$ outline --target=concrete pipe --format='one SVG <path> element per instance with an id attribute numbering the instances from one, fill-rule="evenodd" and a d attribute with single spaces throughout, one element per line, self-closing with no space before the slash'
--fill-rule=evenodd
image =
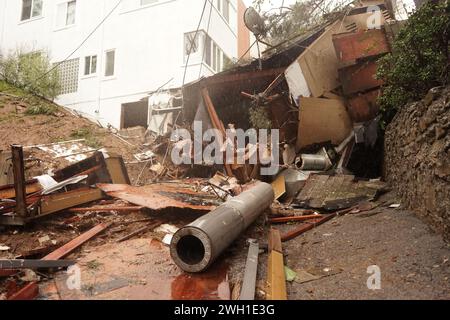
<path id="1" fill-rule="evenodd" d="M 255 186 L 239 195 L 226 202 L 216 209 L 187 226 L 181 229 L 173 236 L 170 247 L 171 256 L 175 263 L 182 269 L 187 272 L 196 273 L 206 270 L 227 247 L 244 231 L 252 224 L 263 211 L 269 207 L 274 200 L 274 192 L 272 186 L 266 183 L 259 182 Z"/>

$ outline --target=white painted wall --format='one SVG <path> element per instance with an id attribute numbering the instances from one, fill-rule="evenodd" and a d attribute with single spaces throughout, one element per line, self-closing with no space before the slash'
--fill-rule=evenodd
<path id="1" fill-rule="evenodd" d="M 140 100 L 172 78 L 172 82 L 165 88 L 181 86 L 185 67 L 184 48 L 184 33 L 196 30 L 205 0 L 160 0 L 156 3 L 142 7 L 139 0 L 123 0 L 118 8 L 76 53 L 71 58 L 80 58 L 79 85 L 78 92 L 59 96 L 56 102 L 90 115 L 104 124 L 108 123 L 118 128 L 120 124 L 121 104 Z M 53 62 L 58 62 L 62 60 L 75 49 L 111 10 L 120 0 L 77 0 L 75 25 L 61 29 L 56 28 L 56 9 L 58 4 L 68 0 L 43 0 L 43 15 L 38 18 L 20 22 L 22 0 L 0 0 L 0 49 L 4 54 L 16 48 L 22 48 L 28 51 L 49 50 Z M 226 23 L 217 9 L 213 7 L 209 28 L 209 35 L 230 58 L 237 58 L 237 16 L 235 0 L 231 0 L 230 23 Z M 200 76 L 208 76 L 214 72 L 204 64 L 200 71 L 200 61 L 191 60 L 186 75 L 186 83 L 195 80 Z M 104 52 L 111 49 L 116 49 L 115 75 L 108 78 L 104 77 Z M 98 55 L 97 75 L 83 77 L 84 65 L 84 57 L 90 55 Z M 208 28 L 210 6 L 209 1 L 200 28 L 206 31 Z"/>

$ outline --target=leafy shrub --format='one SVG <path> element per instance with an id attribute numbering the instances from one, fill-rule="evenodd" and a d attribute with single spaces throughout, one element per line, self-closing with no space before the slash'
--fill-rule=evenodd
<path id="1" fill-rule="evenodd" d="M 57 111 L 57 107 L 53 105 L 47 104 L 41 104 L 43 105 L 32 106 L 28 107 L 25 112 L 25 114 L 30 115 L 54 115 Z"/>
<path id="2" fill-rule="evenodd" d="M 383 117 L 384 124 L 388 124 L 400 108 L 409 102 L 419 100 L 433 87 L 448 84 L 450 75 L 449 62 L 450 10 L 450 1 L 442 1 L 440 2 L 429 2 L 408 19 L 405 26 L 401 29 L 393 43 L 392 53 L 382 57 L 379 62 L 377 77 L 385 81 L 382 95 L 379 99 Z"/>
<path id="3" fill-rule="evenodd" d="M 47 54 L 42 52 L 23 53 L 20 49 L 6 56 L 0 56 L 0 79 L 34 94 L 47 98 L 53 99 L 57 96 L 60 89 L 60 81 L 57 69 L 52 70 L 52 66 Z"/>

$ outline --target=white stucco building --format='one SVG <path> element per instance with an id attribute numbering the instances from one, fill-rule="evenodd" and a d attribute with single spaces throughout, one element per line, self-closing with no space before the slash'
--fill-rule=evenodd
<path id="1" fill-rule="evenodd" d="M 166 88 L 179 88 L 183 82 L 189 40 L 197 28 L 205 0 L 0 0 L 0 49 L 3 55 L 18 48 L 31 52 L 44 50 L 49 52 L 53 63 L 64 61 L 59 68 L 62 81 L 62 93 L 57 99 L 58 103 L 89 115 L 104 125 L 109 124 L 117 128 L 150 123 L 146 102 L 134 103 L 144 98 L 167 82 Z M 207 0 L 206 9 L 188 66 L 185 79 L 185 83 L 221 71 L 227 60 L 238 57 L 238 34 L 240 29 L 244 32 L 238 25 L 238 0 Z M 78 50 L 66 60 L 67 56 L 80 46 Z M 116 5 L 115 10 L 107 17 Z"/>

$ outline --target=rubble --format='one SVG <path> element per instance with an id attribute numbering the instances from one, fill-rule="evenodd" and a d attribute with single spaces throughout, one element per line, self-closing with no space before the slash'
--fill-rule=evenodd
<path id="1" fill-rule="evenodd" d="M 6 298 L 13 300 L 37 298 L 40 288 L 37 278 L 18 287 L 18 269 L 41 269 L 64 268 L 81 263 L 89 288 L 66 289 L 67 274 L 57 273 L 53 284 L 62 299 L 98 297 L 111 298 L 118 292 L 135 298 L 228 299 L 252 300 L 261 296 L 258 279 L 260 249 L 268 248 L 268 256 L 264 297 L 269 300 L 284 300 L 288 298 L 286 281 L 304 283 L 331 275 L 331 268 L 324 274 L 313 274 L 304 270 L 292 270 L 286 266 L 282 245 L 339 216 L 370 211 L 378 206 L 373 203 L 388 187 L 383 181 L 358 178 L 348 164 L 360 155 L 354 151 L 360 146 L 373 148 L 378 140 L 379 109 L 376 101 L 383 83 L 373 77 L 376 71 L 376 59 L 390 51 L 392 20 L 387 11 L 383 11 L 381 28 L 367 30 L 368 11 L 352 9 L 346 14 L 294 40 L 295 44 L 269 48 L 262 58 L 186 85 L 182 89 L 182 97 L 170 98 L 163 92 L 151 97 L 153 119 L 148 129 L 139 127 L 118 131 L 109 129 L 108 134 L 127 146 L 127 153 L 116 153 L 106 147 L 89 146 L 86 138 L 25 146 L 13 145 L 10 151 L 0 151 L 0 224 L 11 228 L 21 226 L 34 228 L 23 242 L 35 244 L 17 251 L 12 239 L 0 246 L 0 277 L 14 279 Z M 178 127 L 192 132 L 194 120 L 203 123 L 202 133 L 212 128 L 224 135 L 218 142 L 221 151 L 232 145 L 232 163 L 208 163 L 174 166 L 169 156 L 175 148 L 188 149 L 187 158 L 195 158 L 195 139 L 171 136 Z M 258 222 L 264 235 L 269 229 L 267 244 L 260 239 L 250 240 L 245 270 L 234 283 L 231 293 L 225 249 L 242 251 L 243 246 L 232 248 L 240 241 L 246 240 L 246 229 Z M 252 112 L 266 116 L 264 129 L 279 129 L 280 141 L 275 144 L 269 141 L 254 144 L 246 140 L 243 147 L 226 138 L 226 130 L 236 133 L 237 128 L 249 129 L 254 126 Z M 428 138 L 445 139 L 445 124 L 433 125 L 437 119 L 421 119 L 418 126 Z M 273 150 L 280 163 L 272 175 L 261 175 L 260 170 Z M 258 156 L 256 164 L 249 161 L 258 149 L 265 151 Z M 436 171 L 443 179 L 445 174 L 442 164 Z M 236 160 L 242 153 L 246 161 L 243 165 Z M 148 273 L 149 279 L 141 277 L 144 266 Z M 25 229 L 17 229 L 15 235 L 20 238 Z M 83 255 L 74 254 L 84 244 Z M 59 260 L 73 254 L 73 260 Z M 180 121 L 174 114 L 182 111 Z"/>

